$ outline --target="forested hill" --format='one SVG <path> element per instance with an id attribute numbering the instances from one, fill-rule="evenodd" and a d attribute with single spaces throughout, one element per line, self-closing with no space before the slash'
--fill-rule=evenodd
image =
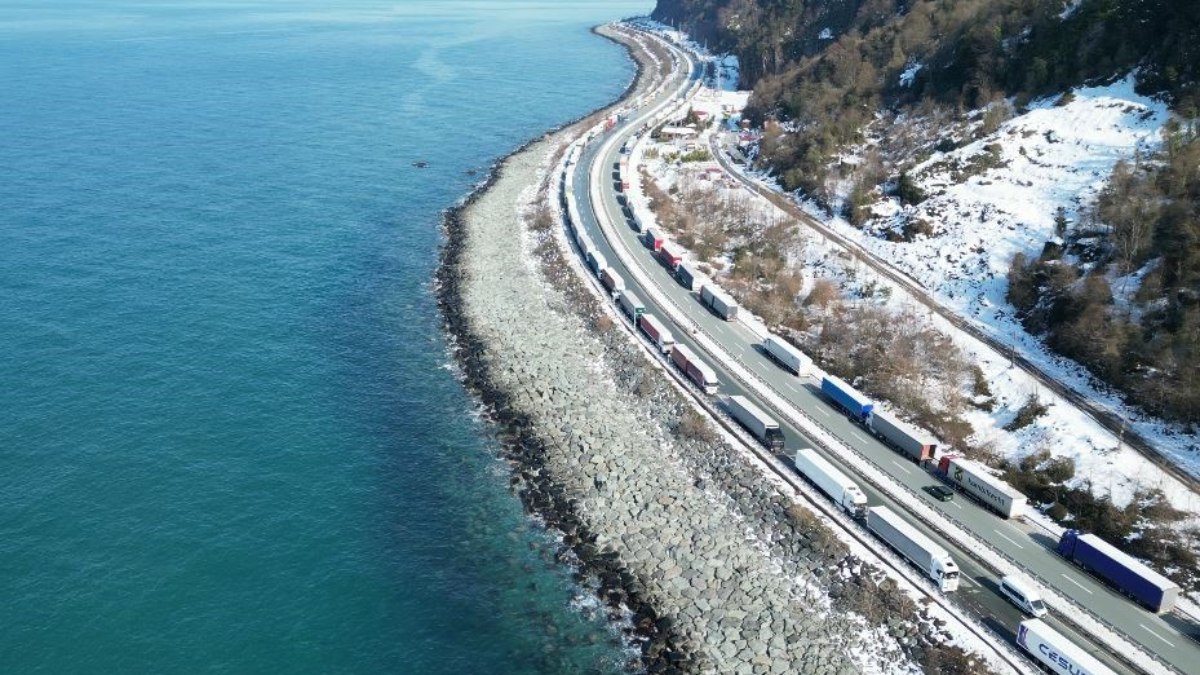
<path id="1" fill-rule="evenodd" d="M 740 58 L 745 85 L 756 88 L 755 109 L 788 117 L 829 110 L 830 103 L 843 108 L 914 102 L 927 98 L 976 108 L 998 95 L 1036 95 L 1139 68 L 1142 91 L 1165 92 L 1182 111 L 1200 108 L 1196 84 L 1200 76 L 1200 1 L 1175 0 L 658 0 L 652 17 L 682 28 L 720 51 L 732 52 Z M 900 74 L 915 64 L 923 65 L 909 86 L 900 86 Z M 815 103 L 808 101 L 805 91 L 814 89 L 829 90 Z"/>

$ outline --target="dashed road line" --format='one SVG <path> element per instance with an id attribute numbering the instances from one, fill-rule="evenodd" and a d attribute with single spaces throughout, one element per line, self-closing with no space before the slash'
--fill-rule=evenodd
<path id="1" fill-rule="evenodd" d="M 899 463 L 894 460 L 890 460 L 894 465 L 902 471 L 907 474 L 911 473 L 908 468 Z"/>
<path id="2" fill-rule="evenodd" d="M 1065 579 L 1069 581 L 1077 586 L 1081 589 L 1090 594 L 1092 594 L 1092 591 L 1084 586 L 1079 582 L 1073 578 L 1062 572 L 1061 576 Z"/>
<path id="3" fill-rule="evenodd" d="M 1173 648 L 1175 647 L 1174 643 L 1167 640 L 1160 635 L 1156 632 L 1148 627 L 1144 624 L 1139 623 L 1140 626 L 1152 635 Z"/>
<path id="4" fill-rule="evenodd" d="M 861 442 L 866 443 L 868 439 L 866 439 L 855 431 L 851 431 L 851 435 L 853 436 Z"/>
<path id="5" fill-rule="evenodd" d="M 1005 539 L 1011 543 L 1019 549 L 1023 549 L 1025 548 L 1016 541 L 1004 534 L 999 531 L 1000 530 L 992 529 L 996 534 Z"/>

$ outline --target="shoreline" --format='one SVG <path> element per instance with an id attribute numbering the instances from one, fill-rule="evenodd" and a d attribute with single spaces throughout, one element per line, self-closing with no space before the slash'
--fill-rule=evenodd
<path id="1" fill-rule="evenodd" d="M 626 89 L 614 100 L 536 136 L 497 160 L 489 168 L 485 179 L 457 204 L 445 210 L 441 221 L 445 236 L 435 277 L 436 297 L 444 330 L 451 338 L 451 350 L 462 371 L 467 391 L 481 402 L 496 431 L 502 457 L 513 467 L 509 486 L 521 500 L 526 511 L 540 516 L 547 530 L 558 534 L 563 546 L 555 558 L 576 568 L 575 581 L 586 588 L 589 577 L 597 582 L 588 589 L 607 608 L 612 625 L 628 624 L 623 630 L 627 643 L 639 644 L 642 655 L 637 667 L 648 672 L 669 672 L 680 658 L 683 639 L 642 595 L 640 583 L 623 567 L 617 554 L 597 547 L 597 535 L 587 528 L 571 500 L 545 472 L 547 447 L 534 431 L 532 416 L 515 408 L 511 394 L 497 383 L 482 355 L 487 348 L 484 339 L 472 329 L 466 313 L 461 274 L 464 270 L 468 227 L 466 214 L 500 181 L 511 161 L 539 144 L 576 127 L 585 127 L 594 119 L 620 106 L 638 93 L 648 76 L 646 65 L 634 57 L 630 46 L 601 31 L 602 26 L 593 26 L 591 32 L 625 49 L 636 70 Z M 564 551 L 570 551 L 575 560 L 568 561 Z"/>

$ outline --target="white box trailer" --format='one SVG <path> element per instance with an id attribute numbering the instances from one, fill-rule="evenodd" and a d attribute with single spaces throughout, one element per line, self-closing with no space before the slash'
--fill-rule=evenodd
<path id="1" fill-rule="evenodd" d="M 864 517 L 868 506 L 867 498 L 860 488 L 843 473 L 812 449 L 798 449 L 794 455 L 794 461 L 798 471 L 848 513 L 855 517 Z"/>
<path id="2" fill-rule="evenodd" d="M 591 270 L 598 276 L 608 267 L 606 259 L 601 253 L 593 249 L 587 253 L 587 261 Z"/>
<path id="3" fill-rule="evenodd" d="M 660 351 L 665 354 L 670 352 L 676 343 L 671 332 L 655 317 L 649 314 L 643 313 L 638 320 L 639 328 L 649 337 Z"/>
<path id="4" fill-rule="evenodd" d="M 725 403 L 731 415 L 744 427 L 750 431 L 761 442 L 770 449 L 774 451 L 782 450 L 784 446 L 784 438 L 778 422 L 769 416 L 760 408 L 745 397 L 735 395 L 728 398 Z"/>
<path id="5" fill-rule="evenodd" d="M 731 321 L 735 319 L 738 311 L 738 305 L 734 300 L 711 283 L 706 283 L 701 289 L 701 299 L 703 304 L 708 307 L 721 318 L 727 321 Z"/>
<path id="6" fill-rule="evenodd" d="M 1113 671 L 1083 649 L 1056 631 L 1040 619 L 1031 619 L 1020 622 L 1017 629 L 1017 644 L 1039 662 L 1045 665 L 1053 672 L 1062 675 L 1117 675 Z"/>
<path id="7" fill-rule="evenodd" d="M 983 466 L 969 460 L 950 455 L 940 458 L 938 465 L 939 471 L 954 484 L 964 490 L 986 506 L 1006 518 L 1020 517 L 1024 516 L 1027 503 L 1026 496 L 991 474 Z"/>
<path id="8" fill-rule="evenodd" d="M 931 436 L 909 425 L 881 410 L 876 409 L 871 416 L 870 427 L 875 434 L 881 437 L 889 444 L 905 453 L 916 462 L 931 459 L 936 449 L 936 443 Z"/>
<path id="9" fill-rule="evenodd" d="M 868 508 L 866 525 L 872 532 L 920 569 L 937 584 L 942 592 L 951 592 L 957 589 L 959 584 L 959 569 L 947 551 L 889 509 L 882 506 Z"/>
<path id="10" fill-rule="evenodd" d="M 621 292 L 618 303 L 623 312 L 632 320 L 636 322 L 641 315 L 645 312 L 645 306 L 637 296 L 631 291 L 625 290 Z"/>
<path id="11" fill-rule="evenodd" d="M 779 336 L 769 334 L 763 344 L 764 349 L 770 357 L 798 376 L 806 375 L 811 367 L 812 361 L 808 356 Z"/>

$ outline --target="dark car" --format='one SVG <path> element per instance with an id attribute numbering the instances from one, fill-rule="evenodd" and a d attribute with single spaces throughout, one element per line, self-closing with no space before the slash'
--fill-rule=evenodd
<path id="1" fill-rule="evenodd" d="M 927 487 L 926 491 L 932 496 L 940 501 L 951 501 L 954 497 L 954 492 L 952 489 L 939 485 Z"/>

